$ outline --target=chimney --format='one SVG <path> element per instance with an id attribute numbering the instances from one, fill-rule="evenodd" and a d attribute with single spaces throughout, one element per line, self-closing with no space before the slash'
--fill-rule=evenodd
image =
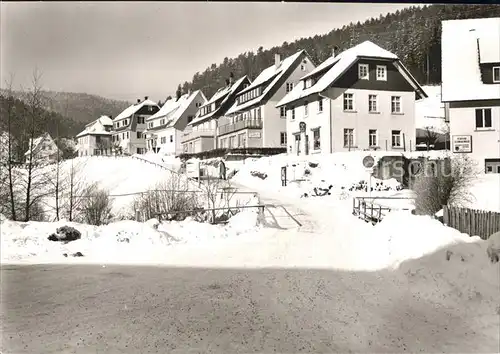
<path id="1" fill-rule="evenodd" d="M 144 96 L 144 99 L 145 101 L 148 100 L 148 96 Z"/>
<path id="2" fill-rule="evenodd" d="M 229 85 L 232 85 L 234 78 L 234 74 L 235 73 L 231 72 L 229 78 Z"/>
<path id="3" fill-rule="evenodd" d="M 226 86 L 229 86 L 230 84 L 230 79 L 226 79 L 225 82 L 226 82 Z"/>
<path id="4" fill-rule="evenodd" d="M 113 117 L 111 114 L 109 117 L 112 121 Z"/>
<path id="5" fill-rule="evenodd" d="M 338 47 L 336 46 L 334 46 L 332 50 L 332 57 L 335 57 L 338 51 Z"/>
<path id="6" fill-rule="evenodd" d="M 281 61 L 281 57 L 279 53 L 276 53 L 275 56 L 275 64 L 276 68 L 278 67 Z"/>
<path id="7" fill-rule="evenodd" d="M 140 99 L 137 99 L 137 100 L 138 105 L 141 101 Z"/>

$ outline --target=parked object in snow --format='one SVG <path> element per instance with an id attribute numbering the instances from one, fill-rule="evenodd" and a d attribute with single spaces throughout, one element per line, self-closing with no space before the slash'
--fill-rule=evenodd
<path id="1" fill-rule="evenodd" d="M 81 233 L 77 230 L 74 228 L 70 226 L 62 226 L 56 230 L 56 233 L 51 234 L 48 238 L 48 240 L 53 241 L 55 241 L 68 242 L 77 240 L 81 238 Z"/>

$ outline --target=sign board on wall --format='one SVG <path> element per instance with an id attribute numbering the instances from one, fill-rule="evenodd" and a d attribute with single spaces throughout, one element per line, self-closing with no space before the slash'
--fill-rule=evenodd
<path id="1" fill-rule="evenodd" d="M 261 132 L 259 131 L 255 131 L 257 132 L 248 132 L 248 138 L 261 138 Z"/>
<path id="2" fill-rule="evenodd" d="M 455 153 L 471 153 L 472 151 L 472 136 L 470 135 L 453 135 L 452 138 L 452 151 Z"/>
<path id="3" fill-rule="evenodd" d="M 304 133 L 306 130 L 306 123 L 304 122 L 300 122 L 299 125 L 299 129 L 301 133 Z"/>

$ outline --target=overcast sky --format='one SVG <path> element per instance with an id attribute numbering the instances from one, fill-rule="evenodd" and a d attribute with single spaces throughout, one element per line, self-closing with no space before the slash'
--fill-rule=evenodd
<path id="1" fill-rule="evenodd" d="M 28 87 L 33 68 L 37 67 L 43 74 L 42 83 L 44 88 L 57 91 L 86 92 L 113 98 L 133 101 L 148 94 L 154 100 L 162 99 L 175 92 L 177 84 L 189 81 L 196 72 L 202 72 L 213 63 L 219 64 L 226 57 L 230 58 L 246 51 L 256 51 L 259 46 L 267 48 L 304 37 L 326 33 L 352 21 L 360 21 L 401 9 L 411 5 L 385 4 L 272 3 L 178 2 L 111 2 L 107 3 L 77 2 L 11 2 L 0 4 L 1 22 L 1 62 L 2 88 L 7 74 L 15 73 L 15 87 Z"/>

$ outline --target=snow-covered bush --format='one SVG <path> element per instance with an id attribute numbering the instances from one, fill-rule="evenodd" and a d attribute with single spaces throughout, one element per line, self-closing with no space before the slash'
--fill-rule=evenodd
<path id="1" fill-rule="evenodd" d="M 82 217 L 84 221 L 88 224 L 99 226 L 105 224 L 109 222 L 111 218 L 111 202 L 109 194 L 107 190 L 99 188 L 95 183 L 89 190 L 89 195 L 84 199 L 82 207 Z"/>
<path id="2" fill-rule="evenodd" d="M 156 218 L 160 214 L 163 219 L 180 221 L 193 214 L 187 211 L 198 209 L 198 193 L 190 190 L 189 181 L 179 174 L 172 174 L 168 180 L 157 183 L 153 188 L 142 194 L 134 200 L 133 207 L 134 211 L 138 210 L 143 213 L 146 220 Z"/>
<path id="3" fill-rule="evenodd" d="M 450 160 L 451 159 L 440 160 L 436 163 L 435 161 L 425 161 L 422 169 L 416 177 L 413 187 L 416 196 L 415 205 L 417 214 L 432 215 L 441 210 L 443 205 L 447 205 L 462 206 L 470 202 L 472 197 L 469 190 L 476 176 L 476 170 L 474 164 L 466 157 L 460 157 Z"/>

